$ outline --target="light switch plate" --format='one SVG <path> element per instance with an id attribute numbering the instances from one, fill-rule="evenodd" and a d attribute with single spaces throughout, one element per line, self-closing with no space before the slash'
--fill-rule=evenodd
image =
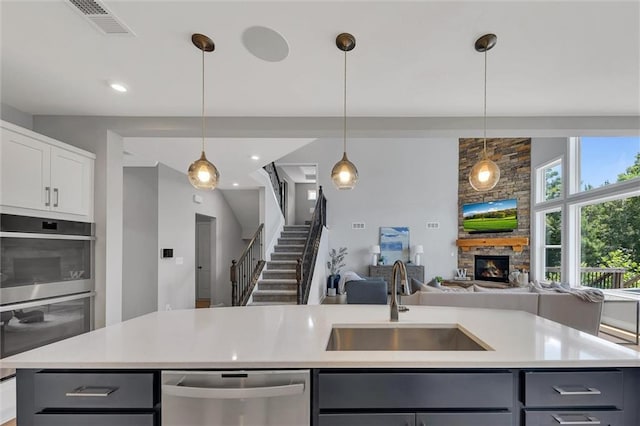
<path id="1" fill-rule="evenodd" d="M 176 257 L 175 259 L 176 265 L 182 265 L 184 262 L 184 258 L 182 257 Z"/>

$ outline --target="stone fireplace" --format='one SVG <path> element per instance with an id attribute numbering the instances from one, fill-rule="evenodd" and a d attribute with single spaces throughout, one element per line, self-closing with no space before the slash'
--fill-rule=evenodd
<path id="1" fill-rule="evenodd" d="M 458 188 L 459 216 L 458 241 L 463 240 L 466 246 L 458 248 L 458 268 L 468 269 L 470 276 L 480 280 L 487 280 L 487 277 L 479 277 L 476 268 L 476 256 L 507 256 L 508 262 L 506 278 L 499 280 L 507 283 L 510 270 L 530 270 L 530 252 L 528 242 L 530 235 L 531 161 L 531 140 L 527 138 L 487 138 L 487 152 L 490 158 L 497 163 L 501 170 L 501 178 L 496 187 L 490 191 L 476 192 L 469 183 L 468 176 L 472 166 L 482 155 L 483 139 L 459 139 L 459 179 Z M 517 206 L 518 228 L 509 234 L 485 233 L 480 237 L 465 231 L 463 225 L 462 206 L 465 204 L 500 200 L 517 198 Z M 510 240 L 493 244 L 472 244 L 482 239 L 491 240 Z M 521 241 L 509 243 L 517 238 Z"/>
<path id="2" fill-rule="evenodd" d="M 510 269 L 509 264 L 509 256 L 481 255 L 475 255 L 474 260 L 474 280 L 502 282 L 509 282 L 509 273 Z"/>

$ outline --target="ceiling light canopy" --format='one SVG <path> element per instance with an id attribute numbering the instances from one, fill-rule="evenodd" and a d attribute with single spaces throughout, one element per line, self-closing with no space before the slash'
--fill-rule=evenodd
<path id="1" fill-rule="evenodd" d="M 331 173 L 331 178 L 338 190 L 342 190 L 354 188 L 358 180 L 358 172 L 356 166 L 348 159 L 346 146 L 347 136 L 347 52 L 355 49 L 356 41 L 353 35 L 346 33 L 342 33 L 337 36 L 336 40 L 336 44 L 339 49 L 344 52 L 344 76 L 343 111 L 343 154 L 342 159 L 335 164 Z"/>
<path id="2" fill-rule="evenodd" d="M 469 181 L 472 187 L 477 191 L 481 192 L 493 189 L 497 184 L 500 178 L 500 170 L 497 164 L 488 158 L 487 154 L 486 129 L 487 127 L 486 122 L 487 112 L 486 114 L 487 96 L 487 52 L 494 47 L 497 41 L 497 36 L 494 34 L 486 34 L 475 41 L 475 50 L 484 54 L 484 102 L 483 117 L 484 129 L 483 138 L 484 144 L 482 157 L 472 168 L 469 175 Z"/>
<path id="3" fill-rule="evenodd" d="M 189 166 L 188 173 L 188 177 L 190 182 L 195 188 L 211 190 L 215 189 L 218 184 L 220 175 L 217 169 L 212 163 L 207 160 L 205 153 L 205 112 L 204 108 L 205 92 L 205 88 L 204 84 L 205 80 L 204 67 L 204 53 L 213 51 L 215 46 L 212 40 L 207 36 L 200 34 L 193 34 L 191 39 L 193 44 L 202 51 L 202 149 L 200 158 L 195 161 Z"/>

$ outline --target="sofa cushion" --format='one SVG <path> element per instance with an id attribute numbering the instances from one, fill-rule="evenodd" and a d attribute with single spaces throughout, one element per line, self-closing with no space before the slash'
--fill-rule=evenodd
<path id="1" fill-rule="evenodd" d="M 419 305 L 463 307 L 497 309 L 520 310 L 528 312 L 533 314 L 537 314 L 538 308 L 538 294 L 534 293 L 506 293 L 498 295 L 494 293 L 488 293 L 462 292 L 450 293 L 420 292 Z"/>
<path id="2" fill-rule="evenodd" d="M 474 292 L 498 293 L 531 293 L 532 291 L 530 287 L 510 287 L 502 289 L 496 288 L 488 288 L 480 286 L 474 284 L 473 287 Z"/>

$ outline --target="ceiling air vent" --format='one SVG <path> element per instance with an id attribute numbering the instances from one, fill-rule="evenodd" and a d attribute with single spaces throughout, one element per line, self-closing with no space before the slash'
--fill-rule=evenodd
<path id="1" fill-rule="evenodd" d="M 305 174 L 305 180 L 309 180 L 314 181 L 316 180 L 316 175 L 314 174 Z"/>
<path id="2" fill-rule="evenodd" d="M 102 33 L 108 35 L 135 35 L 129 28 L 112 13 L 108 9 L 102 2 L 95 0 L 67 0 L 69 5 L 77 12 L 81 14 L 86 19 Z"/>

